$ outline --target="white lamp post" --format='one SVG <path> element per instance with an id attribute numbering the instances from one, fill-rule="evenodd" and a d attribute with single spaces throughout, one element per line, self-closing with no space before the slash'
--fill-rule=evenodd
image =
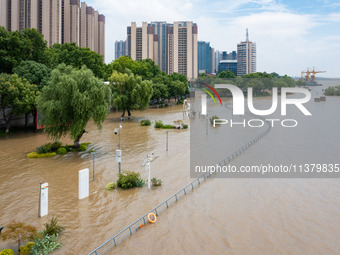
<path id="1" fill-rule="evenodd" d="M 120 139 L 120 131 L 122 128 L 122 126 L 120 122 L 118 130 L 116 127 L 114 131 L 115 135 L 118 133 L 119 137 L 119 139 L 118 150 L 116 150 L 116 162 L 118 162 L 119 173 L 121 173 L 121 154 Z"/>

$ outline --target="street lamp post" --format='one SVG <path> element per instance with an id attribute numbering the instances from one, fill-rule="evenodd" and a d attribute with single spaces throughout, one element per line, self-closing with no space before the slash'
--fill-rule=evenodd
<path id="1" fill-rule="evenodd" d="M 116 127 L 114 131 L 114 132 L 116 136 L 117 132 L 119 137 L 118 150 L 116 150 L 116 162 L 118 162 L 119 173 L 121 173 L 121 153 L 120 138 L 120 131 L 122 127 L 121 123 L 120 122 L 118 130 Z"/>

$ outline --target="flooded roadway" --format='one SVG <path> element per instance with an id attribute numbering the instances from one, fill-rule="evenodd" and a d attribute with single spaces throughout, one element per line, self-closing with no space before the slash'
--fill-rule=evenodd
<path id="1" fill-rule="evenodd" d="M 123 122 L 121 131 L 122 169 L 139 171 L 143 178 L 147 180 L 147 173 L 140 165 L 145 155 L 152 152 L 160 156 L 151 166 L 152 176 L 163 180 L 163 185 L 148 191 L 146 187 L 127 190 L 104 191 L 105 184 L 117 179 L 118 168 L 114 156 L 118 141 L 112 130 L 119 125 L 119 113 L 111 113 L 105 122 L 102 132 L 98 134 L 92 122 L 88 126 L 88 133 L 84 135 L 82 142 L 91 142 L 96 151 L 95 182 L 90 181 L 90 197 L 78 201 L 78 171 L 88 167 L 92 178 L 92 157 L 86 153 L 75 153 L 48 159 L 26 159 L 26 154 L 48 141 L 43 134 L 23 133 L 0 139 L 0 225 L 6 225 L 13 219 L 32 224 L 43 230 L 44 223 L 54 215 L 58 217 L 60 224 L 67 228 L 59 238 L 63 245 L 55 254 L 86 254 L 171 195 L 190 181 L 189 162 L 189 139 L 190 135 L 188 130 L 171 130 L 169 134 L 169 152 L 165 151 L 166 134 L 164 130 L 155 130 L 153 126 L 145 127 L 139 126 L 139 120 L 148 118 L 152 120 L 160 119 L 169 124 L 175 120 L 182 119 L 181 106 L 160 109 L 152 109 L 142 112 L 134 112 L 133 120 Z M 160 215 L 156 224 L 146 226 L 140 232 L 125 240 L 112 250 L 112 254 L 327 254 L 338 254 L 340 247 L 338 240 L 340 233 L 340 185 L 338 179 L 222 179 L 209 180 L 169 209 Z M 256 163 L 271 158 L 278 162 L 287 161 L 296 154 L 305 159 L 318 153 L 328 155 L 339 163 L 340 157 L 339 135 L 337 135 L 340 126 L 338 117 L 327 130 L 318 125 L 303 131 L 306 137 L 315 138 L 296 140 L 293 136 L 289 143 L 286 137 L 272 131 L 260 141 L 238 157 L 232 164 Z M 39 181 L 49 181 L 49 217 L 38 218 Z M 334 108 L 334 114 L 338 113 L 340 106 L 340 97 L 327 97 L 326 105 L 313 105 L 319 109 L 327 106 L 327 112 Z M 325 145 L 320 146 L 320 138 L 315 136 L 321 128 L 324 133 L 322 141 Z M 0 240 L 0 249 L 5 248 L 5 243 Z M 315 149 L 316 141 L 319 147 Z"/>

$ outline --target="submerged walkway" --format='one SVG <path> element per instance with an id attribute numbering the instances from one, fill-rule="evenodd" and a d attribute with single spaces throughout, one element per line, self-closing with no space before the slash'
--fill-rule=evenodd
<path id="1" fill-rule="evenodd" d="M 153 213 L 157 216 L 168 208 L 182 197 L 206 180 L 215 173 L 208 172 L 203 174 L 199 177 L 191 182 L 151 210 L 131 224 L 118 233 L 101 245 L 94 250 L 89 253 L 89 255 L 99 255 L 104 254 L 116 246 L 127 237 L 132 235 L 142 228 L 145 224 L 150 224 L 147 217 L 149 213 Z M 229 155 L 223 160 L 217 164 L 222 167 L 227 164 L 232 160 L 258 141 L 270 131 L 271 127 L 270 123 L 260 116 L 255 116 L 258 118 L 263 120 L 267 125 L 265 130 L 250 140 L 245 144 L 238 149 L 233 153 Z"/>

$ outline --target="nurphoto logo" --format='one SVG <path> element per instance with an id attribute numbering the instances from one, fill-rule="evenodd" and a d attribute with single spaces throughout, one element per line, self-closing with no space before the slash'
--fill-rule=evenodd
<path id="1" fill-rule="evenodd" d="M 253 87 L 247 87 L 247 103 L 249 111 L 253 114 L 260 117 L 256 119 L 251 119 L 247 121 L 245 119 L 241 122 L 233 122 L 233 120 L 221 119 L 213 119 L 213 128 L 217 125 L 224 125 L 228 124 L 232 127 L 238 125 L 253 127 L 262 127 L 267 121 L 273 128 L 276 122 L 280 123 L 282 127 L 296 127 L 298 124 L 297 120 L 293 119 L 285 119 L 263 118 L 260 116 L 267 116 L 273 114 L 277 110 L 278 104 L 278 88 L 276 87 L 272 88 L 272 104 L 270 108 L 266 110 L 259 110 L 254 107 L 253 96 Z M 312 115 L 303 104 L 307 103 L 311 99 L 311 95 L 310 91 L 304 88 L 283 87 L 281 90 L 281 116 L 287 116 L 287 105 L 294 105 L 306 116 L 310 116 Z M 235 85 L 227 84 L 216 84 L 215 89 L 227 89 L 231 92 L 233 100 L 233 115 L 245 115 L 245 97 L 243 91 Z M 207 94 L 201 94 L 201 111 L 202 115 L 207 115 Z M 217 96 L 222 107 L 222 102 L 220 96 L 214 88 L 205 84 L 203 85 L 207 87 Z M 287 94 L 298 93 L 305 95 L 301 98 L 287 98 Z M 216 101 L 210 92 L 206 89 L 201 89 L 211 96 L 216 106 Z"/>

